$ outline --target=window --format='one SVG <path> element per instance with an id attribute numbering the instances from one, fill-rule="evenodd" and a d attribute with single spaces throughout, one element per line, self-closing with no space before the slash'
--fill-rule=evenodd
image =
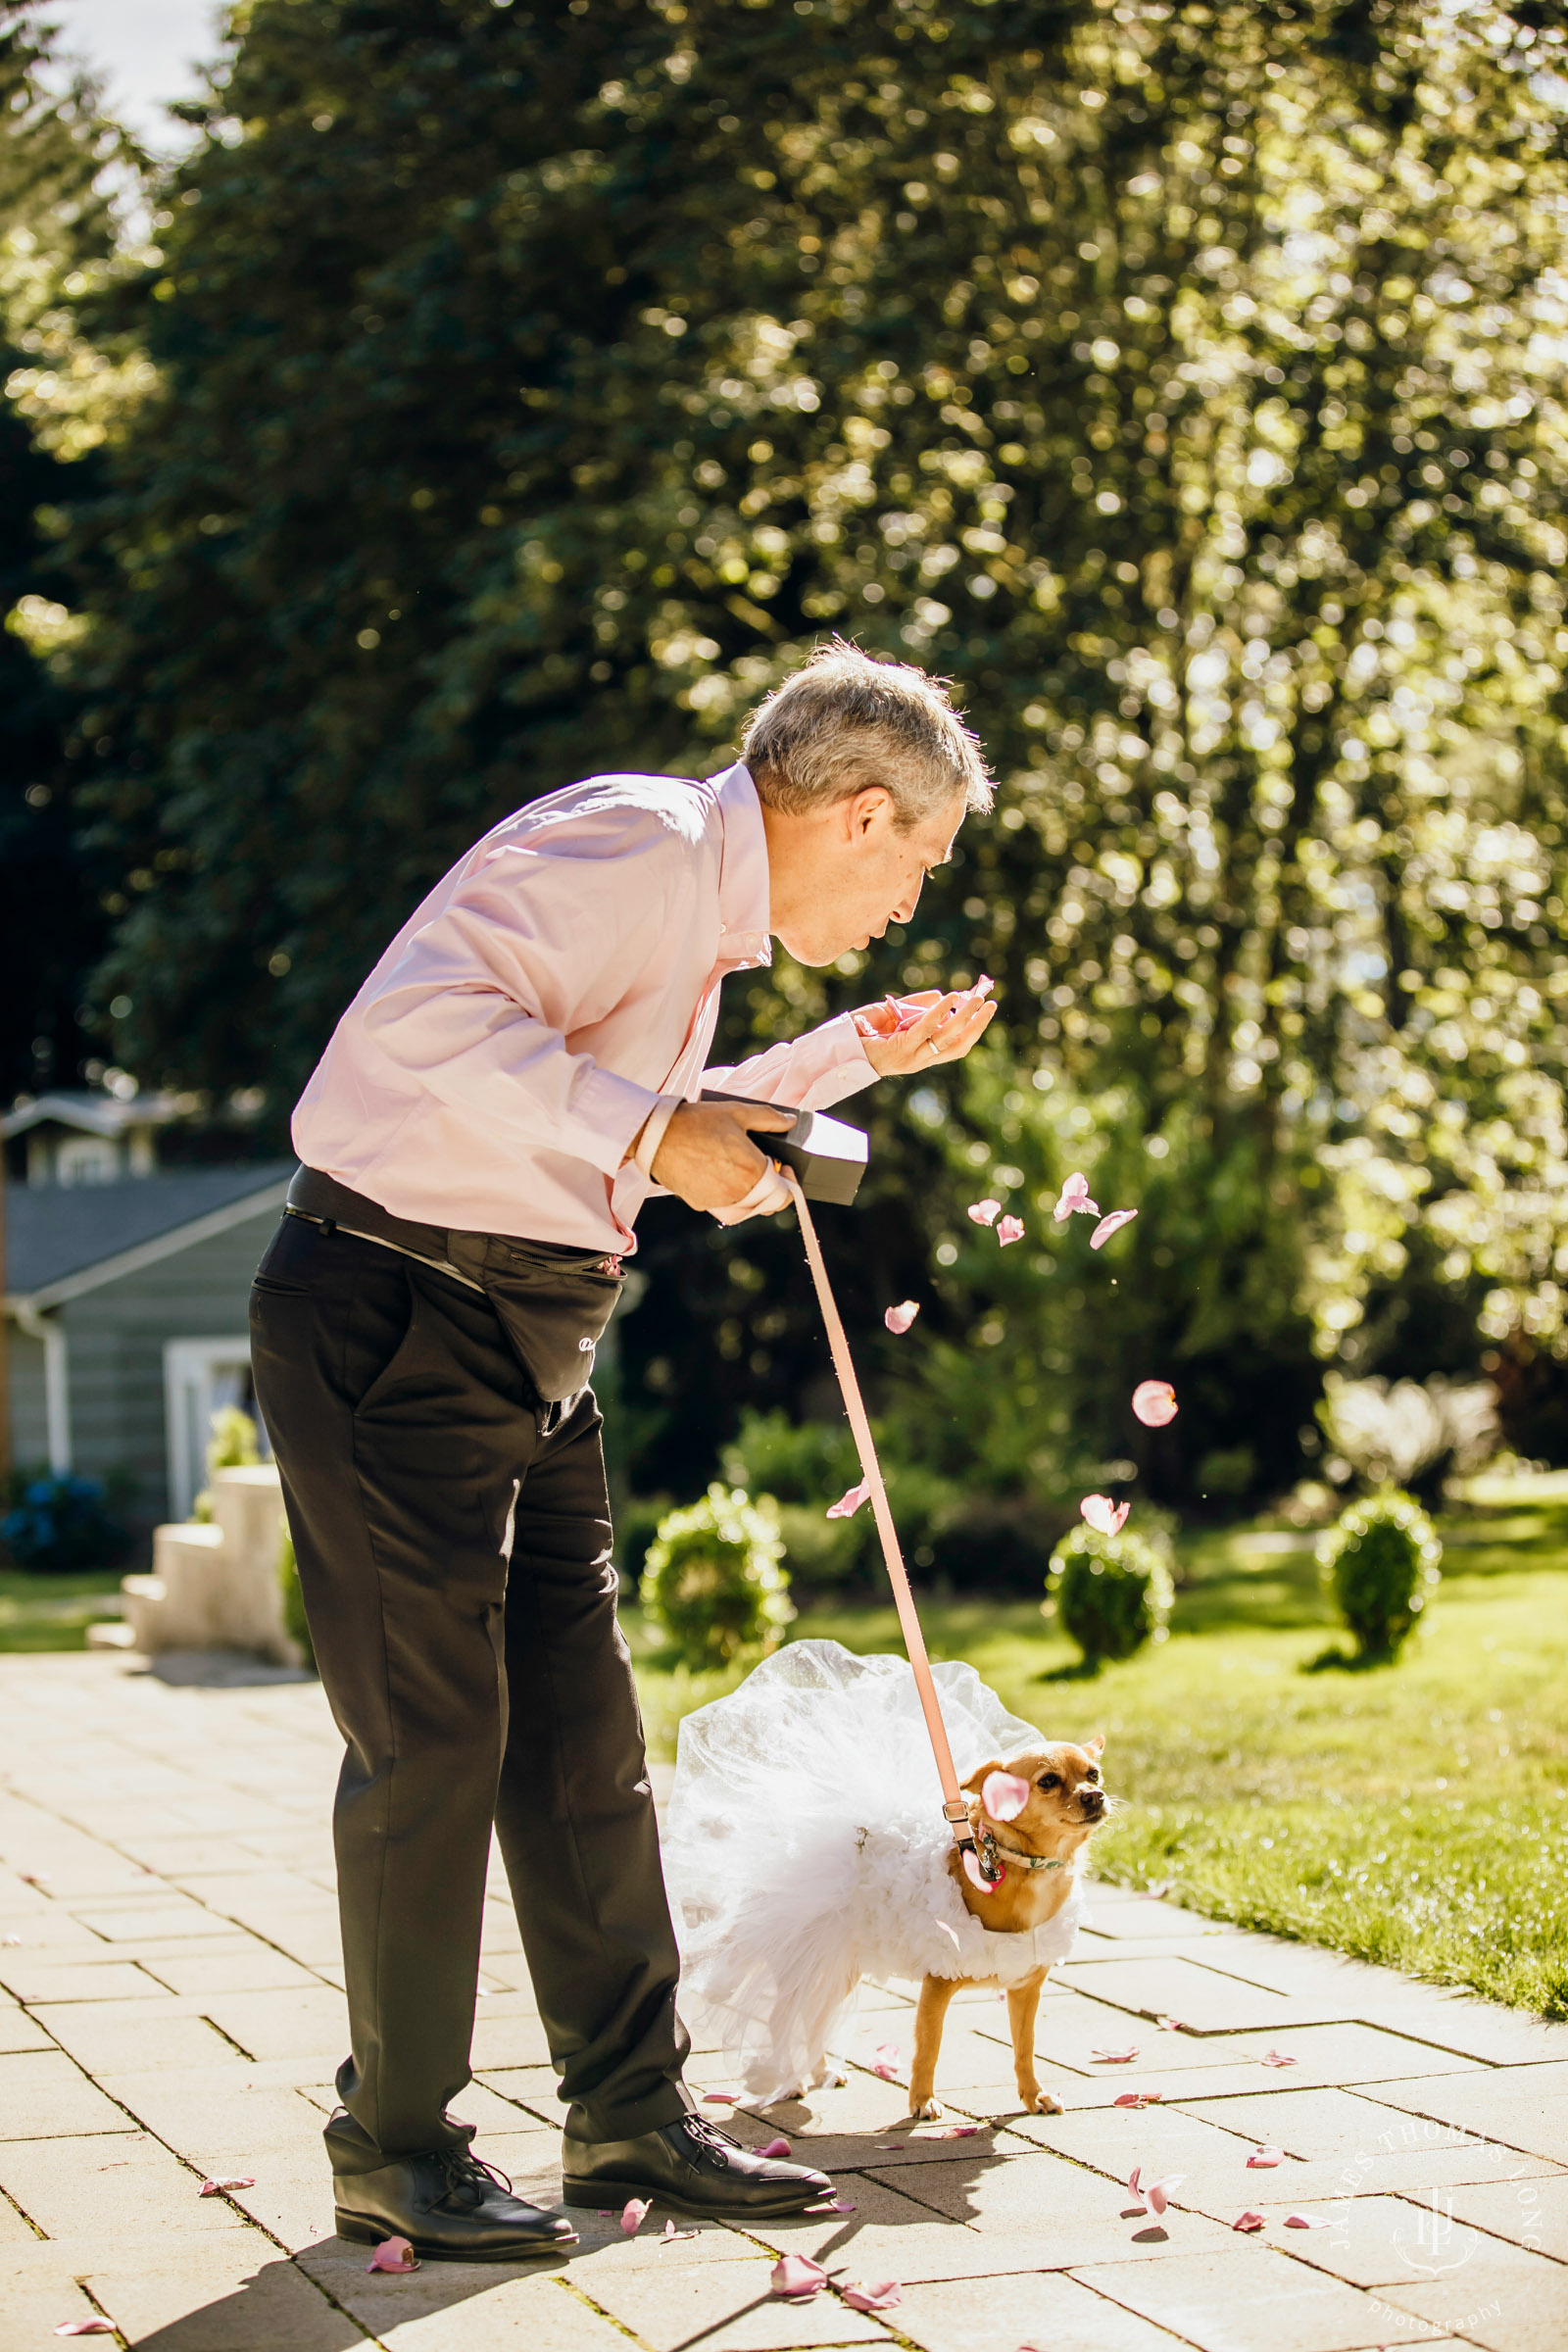
<path id="1" fill-rule="evenodd" d="M 114 1183 L 120 1174 L 119 1153 L 116 1144 L 108 1138 L 76 1135 L 64 1139 L 57 1148 L 55 1158 L 55 1180 L 62 1188 Z"/>
<path id="2" fill-rule="evenodd" d="M 214 1413 L 237 1405 L 256 1420 L 262 1458 L 270 1458 L 270 1447 L 255 1402 L 247 1337 L 229 1339 L 189 1339 L 167 1342 L 164 1350 L 169 1506 L 173 1519 L 186 1518 L 205 1481 L 205 1456 Z"/>

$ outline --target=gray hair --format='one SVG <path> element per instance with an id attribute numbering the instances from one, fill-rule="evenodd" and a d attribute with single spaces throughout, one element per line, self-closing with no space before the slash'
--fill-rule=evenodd
<path id="1" fill-rule="evenodd" d="M 893 798 L 896 825 L 902 832 L 962 796 L 966 810 L 985 813 L 993 805 L 993 786 L 979 742 L 952 705 L 946 683 L 914 666 L 876 660 L 841 638 L 817 647 L 808 662 L 783 681 L 751 715 L 742 738 L 741 750 L 764 804 L 786 813 L 803 813 L 846 799 L 869 785 L 882 785 Z"/>

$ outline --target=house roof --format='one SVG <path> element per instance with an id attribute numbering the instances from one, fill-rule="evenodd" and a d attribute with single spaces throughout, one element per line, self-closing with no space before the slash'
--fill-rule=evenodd
<path id="1" fill-rule="evenodd" d="M 218 1168 L 200 1168 L 106 1184 L 70 1187 L 6 1186 L 6 1291 L 45 1307 L 221 1231 L 247 1216 L 280 1204 L 295 1163 L 291 1160 Z"/>
<path id="2" fill-rule="evenodd" d="M 19 1098 L 10 1111 L 0 1117 L 0 1136 L 8 1140 L 42 1124 L 57 1123 L 87 1133 L 114 1138 L 133 1128 L 167 1124 L 175 1116 L 172 1097 L 162 1094 L 122 1098 L 99 1091 L 54 1091 L 36 1099 Z"/>

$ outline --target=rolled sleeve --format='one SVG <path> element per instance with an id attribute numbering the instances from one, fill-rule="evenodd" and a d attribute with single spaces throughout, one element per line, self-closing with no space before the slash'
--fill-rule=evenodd
<path id="1" fill-rule="evenodd" d="M 781 1043 L 735 1066 L 710 1068 L 703 1073 L 703 1086 L 805 1109 L 825 1109 L 868 1086 L 877 1077 L 851 1013 L 846 1012 L 791 1041 Z"/>

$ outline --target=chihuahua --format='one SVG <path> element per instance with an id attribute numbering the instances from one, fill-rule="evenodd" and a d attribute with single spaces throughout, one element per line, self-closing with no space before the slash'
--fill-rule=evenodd
<path id="1" fill-rule="evenodd" d="M 1021 1933 L 1040 1927 L 1059 1910 L 1071 1890 L 1080 1858 L 1110 1804 L 1101 1780 L 1102 1733 L 1080 1746 L 1065 1742 L 979 1766 L 964 1784 L 972 1834 L 983 1873 L 997 1883 L 983 1892 L 963 1870 L 956 1848 L 947 1861 L 967 1909 L 989 1932 Z M 918 1998 L 910 2087 L 910 2113 L 931 2119 L 942 2114 L 933 2083 L 947 2011 L 959 1987 L 972 1980 L 926 1976 Z M 1062 2113 L 1062 2101 L 1041 2086 L 1035 2072 L 1034 2034 L 1041 1990 L 1048 1967 L 1008 1986 L 1007 1999 L 1018 2096 L 1027 2112 Z M 989 1775 L 1001 1772 L 1028 1784 L 1029 1797 L 1016 1814 L 1004 1822 L 987 1814 L 982 1793 Z"/>

